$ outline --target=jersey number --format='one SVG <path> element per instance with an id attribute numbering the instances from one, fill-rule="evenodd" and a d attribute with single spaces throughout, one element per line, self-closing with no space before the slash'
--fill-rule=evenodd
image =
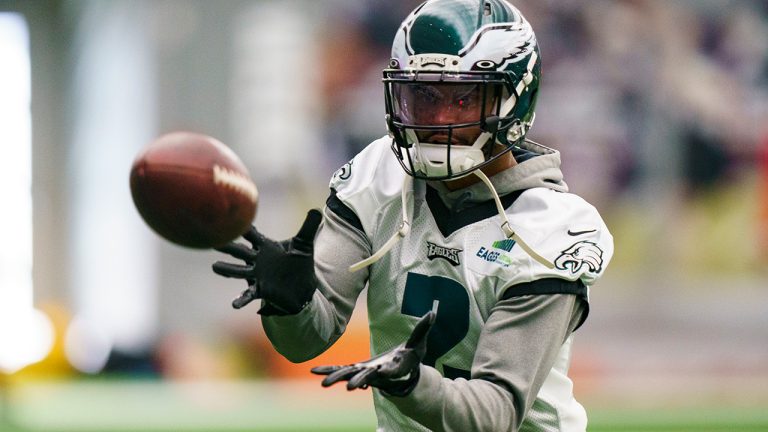
<path id="1" fill-rule="evenodd" d="M 438 358 L 444 355 L 464 339 L 468 332 L 469 326 L 469 297 L 465 288 L 454 280 L 438 276 L 428 276 L 409 272 L 407 276 L 401 312 L 410 316 L 421 317 L 432 309 L 435 300 L 439 301 L 435 322 L 428 336 L 426 356 L 423 360 L 424 364 L 434 367 Z M 444 376 L 451 379 L 460 378 L 470 379 L 470 371 L 443 365 Z"/>

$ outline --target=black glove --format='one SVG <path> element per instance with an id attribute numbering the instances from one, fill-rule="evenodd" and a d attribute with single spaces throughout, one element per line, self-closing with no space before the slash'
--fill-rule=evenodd
<path id="1" fill-rule="evenodd" d="M 246 265 L 234 264 L 218 261 L 212 267 L 214 272 L 225 277 L 244 279 L 248 282 L 248 288 L 239 295 L 232 303 L 233 308 L 239 309 L 258 298 L 263 299 L 266 304 L 258 313 L 268 315 L 287 315 L 299 313 L 311 300 L 317 285 L 314 269 L 313 248 L 314 238 L 322 218 L 321 212 L 313 208 L 308 213 L 301 228 L 295 237 L 281 242 L 274 241 L 264 236 L 253 227 L 242 236 L 253 246 L 249 247 L 243 244 L 232 242 L 216 250 L 245 261 Z"/>
<path id="2" fill-rule="evenodd" d="M 430 311 L 420 319 L 406 343 L 398 346 L 380 355 L 365 361 L 345 366 L 322 366 L 311 369 L 312 373 L 328 376 L 322 381 L 322 386 L 327 387 L 340 381 L 347 380 L 347 390 L 353 390 L 359 388 L 364 389 L 370 386 L 378 388 L 388 394 L 394 396 L 407 396 L 415 387 L 420 377 L 419 368 L 426 351 L 427 336 L 435 320 L 435 313 Z"/>

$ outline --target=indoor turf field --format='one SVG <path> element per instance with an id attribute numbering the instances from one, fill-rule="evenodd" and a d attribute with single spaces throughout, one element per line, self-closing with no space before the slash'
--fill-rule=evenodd
<path id="1" fill-rule="evenodd" d="M 98 381 L 71 383 L 29 383 L 6 390 L 2 406 L 0 432 L 40 431 L 53 432 L 133 432 L 172 432 L 199 431 L 222 432 L 287 432 L 310 431 L 346 432 L 373 431 L 375 420 L 367 391 L 348 393 L 341 387 L 325 390 L 307 381 L 280 382 L 209 382 L 175 383 L 152 381 Z M 585 400 L 590 416 L 589 431 L 696 432 L 768 431 L 768 411 L 761 407 L 687 406 L 672 408 L 655 407 L 646 403 L 641 409 Z"/>

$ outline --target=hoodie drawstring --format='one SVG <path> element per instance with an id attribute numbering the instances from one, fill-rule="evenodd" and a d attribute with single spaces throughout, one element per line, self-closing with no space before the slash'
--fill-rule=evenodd
<path id="1" fill-rule="evenodd" d="M 404 182 L 401 193 L 402 220 L 397 232 L 377 251 L 369 257 L 359 262 L 354 264 L 349 267 L 349 272 L 355 272 L 372 264 L 379 260 L 388 253 L 391 248 L 402 238 L 406 236 L 410 231 L 410 223 L 407 212 L 407 192 L 410 188 L 408 183 L 412 183 L 412 177 L 408 176 L 405 176 Z"/>
<path id="2" fill-rule="evenodd" d="M 481 170 L 475 170 L 473 173 L 482 180 L 484 184 L 488 187 L 492 194 L 499 214 L 503 222 L 501 228 L 509 240 L 510 239 L 516 241 L 529 256 L 549 269 L 554 269 L 554 264 L 533 250 L 511 227 L 507 216 L 497 192 L 488 177 Z"/>

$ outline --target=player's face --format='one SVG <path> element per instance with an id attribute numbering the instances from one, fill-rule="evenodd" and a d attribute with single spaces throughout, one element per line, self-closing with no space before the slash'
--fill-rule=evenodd
<path id="1" fill-rule="evenodd" d="M 446 144 L 450 141 L 454 145 L 472 145 L 481 133 L 480 124 L 484 117 L 495 113 L 498 98 L 493 87 L 484 92 L 483 85 L 475 83 L 468 84 L 446 83 L 416 83 L 395 86 L 393 90 L 396 114 L 403 123 L 425 126 L 455 126 L 450 134 L 447 129 L 416 129 L 416 133 L 420 141 L 436 144 Z M 472 126 L 460 127 L 468 124 Z"/>

